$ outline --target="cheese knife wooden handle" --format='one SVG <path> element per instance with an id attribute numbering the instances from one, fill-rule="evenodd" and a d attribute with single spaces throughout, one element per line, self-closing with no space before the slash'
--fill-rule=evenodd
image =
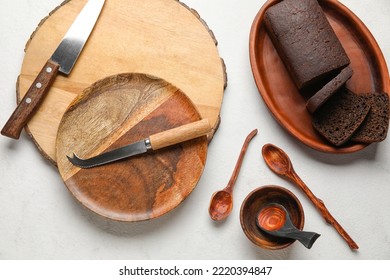
<path id="1" fill-rule="evenodd" d="M 50 60 L 49 59 L 42 69 L 13 113 L 1 131 L 2 135 L 12 138 L 17 139 L 19 138 L 22 130 L 27 123 L 38 109 L 43 100 L 50 88 L 59 70 L 60 65 Z"/>
<path id="2" fill-rule="evenodd" d="M 165 131 L 149 136 L 150 143 L 153 150 L 156 150 L 189 140 L 205 135 L 210 132 L 211 129 L 210 124 L 208 119 L 202 119 L 202 120 L 184 125 L 182 126 Z"/>

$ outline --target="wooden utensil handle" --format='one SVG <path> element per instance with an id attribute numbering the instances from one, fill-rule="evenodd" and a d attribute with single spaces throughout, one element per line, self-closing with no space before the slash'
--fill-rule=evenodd
<path id="1" fill-rule="evenodd" d="M 318 208 L 322 215 L 326 221 L 328 223 L 333 226 L 336 230 L 348 244 L 350 248 L 355 250 L 359 248 L 358 246 L 345 230 L 331 214 L 327 208 L 322 200 L 317 198 L 317 202 Z"/>
<path id="2" fill-rule="evenodd" d="M 359 247 L 332 215 L 326 207 L 323 201 L 314 195 L 311 191 L 302 180 L 299 176 L 294 173 L 292 178 L 289 178 L 293 180 L 292 181 L 297 183 L 303 191 L 316 207 L 319 211 L 327 223 L 333 226 L 336 230 L 342 237 L 347 243 L 351 249 L 358 249 Z"/>
<path id="3" fill-rule="evenodd" d="M 26 94 L 19 104 L 3 128 L 0 134 L 11 138 L 18 139 L 23 128 L 31 118 L 37 110 L 39 106 L 42 102 L 55 78 L 58 72 L 59 68 L 58 64 L 50 60 L 49 59 L 28 90 Z"/>
<path id="4" fill-rule="evenodd" d="M 212 130 L 208 119 L 202 119 L 202 120 L 191 123 L 175 128 L 159 133 L 153 135 L 149 137 L 150 142 L 153 150 L 161 149 L 162 148 L 189 140 L 208 134 Z"/>
<path id="5" fill-rule="evenodd" d="M 227 186 L 226 186 L 224 190 L 228 192 L 232 192 L 233 191 L 233 187 L 236 181 L 242 165 L 244 156 L 248 148 L 250 141 L 257 135 L 258 131 L 257 129 L 254 129 L 246 138 L 240 152 L 239 157 L 236 163 L 236 165 L 229 181 Z"/>

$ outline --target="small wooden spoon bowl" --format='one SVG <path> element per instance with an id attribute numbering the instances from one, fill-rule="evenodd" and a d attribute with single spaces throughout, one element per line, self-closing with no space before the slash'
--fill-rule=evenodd
<path id="1" fill-rule="evenodd" d="M 265 205 L 271 203 L 277 203 L 283 205 L 289 214 L 293 224 L 299 229 L 302 230 L 304 226 L 304 213 L 302 205 L 296 196 L 290 191 L 282 187 L 273 185 L 269 185 L 260 187 L 252 191 L 243 201 L 240 212 L 240 218 L 241 226 L 245 234 L 250 241 L 261 248 L 273 250 L 282 249 L 291 245 L 296 240 L 272 236 L 261 231 L 256 224 L 256 219 L 260 209 Z"/>

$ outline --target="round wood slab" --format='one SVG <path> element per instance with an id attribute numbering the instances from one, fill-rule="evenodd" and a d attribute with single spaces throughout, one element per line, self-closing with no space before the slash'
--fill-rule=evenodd
<path id="1" fill-rule="evenodd" d="M 134 72 L 150 74 L 168 81 L 186 93 L 196 106 L 203 118 L 208 118 L 214 130 L 219 123 L 219 116 L 226 80 L 224 64 L 218 53 L 214 36 L 197 13 L 180 2 L 175 0 L 107 0 L 92 33 L 74 68 L 69 76 L 58 76 L 39 110 L 27 126 L 27 131 L 44 156 L 55 164 L 55 142 L 58 126 L 62 116 L 68 106 L 75 97 L 94 82 L 115 74 Z M 26 51 L 17 87 L 18 101 L 22 98 L 41 68 L 54 51 L 87 0 L 73 0 L 65 2 L 42 21 L 26 47 Z"/>
<path id="2" fill-rule="evenodd" d="M 207 137 L 205 136 L 160 150 L 89 169 L 81 169 L 72 165 L 66 157 L 74 153 L 83 158 L 88 158 L 99 154 L 146 138 L 152 134 L 202 119 L 200 115 L 190 99 L 181 91 L 164 80 L 142 74 L 118 74 L 97 82 L 87 89 L 73 101 L 60 122 L 56 144 L 56 152 L 58 168 L 66 186 L 78 201 L 91 210 L 102 216 L 119 221 L 140 221 L 158 217 L 175 208 L 191 193 L 200 178 L 204 168 L 207 152 Z"/>

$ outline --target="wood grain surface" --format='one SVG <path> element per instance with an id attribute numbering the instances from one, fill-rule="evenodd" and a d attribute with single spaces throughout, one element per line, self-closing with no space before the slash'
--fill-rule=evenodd
<path id="1" fill-rule="evenodd" d="M 175 0 L 106 0 L 105 5 L 92 33 L 70 76 L 58 76 L 39 110 L 27 125 L 27 131 L 43 155 L 55 165 L 55 141 L 59 123 L 67 107 L 78 94 L 93 83 L 106 77 L 121 73 L 138 72 L 160 77 L 181 89 L 195 104 L 203 118 L 208 118 L 215 132 L 220 120 L 219 115 L 227 80 L 224 64 L 218 53 L 215 37 L 196 11 Z M 65 2 L 41 22 L 26 46 L 24 59 L 17 85 L 17 97 L 20 101 L 44 64 L 52 54 L 66 32 L 86 2 L 86 0 L 73 0 Z"/>
<path id="2" fill-rule="evenodd" d="M 75 153 L 79 156 L 87 158 L 143 139 L 153 134 L 199 120 L 201 116 L 189 98 L 181 91 L 164 80 L 142 74 L 133 74 L 114 75 L 99 81 L 88 88 L 73 101 L 60 122 L 56 144 L 56 153 L 59 171 L 67 187 L 77 200 L 89 209 L 104 217 L 121 221 L 140 221 L 158 217 L 175 208 L 190 194 L 196 185 L 203 171 L 206 159 L 208 142 L 206 136 L 192 140 L 156 151 L 90 169 L 81 169 L 72 165 L 65 156 Z"/>

